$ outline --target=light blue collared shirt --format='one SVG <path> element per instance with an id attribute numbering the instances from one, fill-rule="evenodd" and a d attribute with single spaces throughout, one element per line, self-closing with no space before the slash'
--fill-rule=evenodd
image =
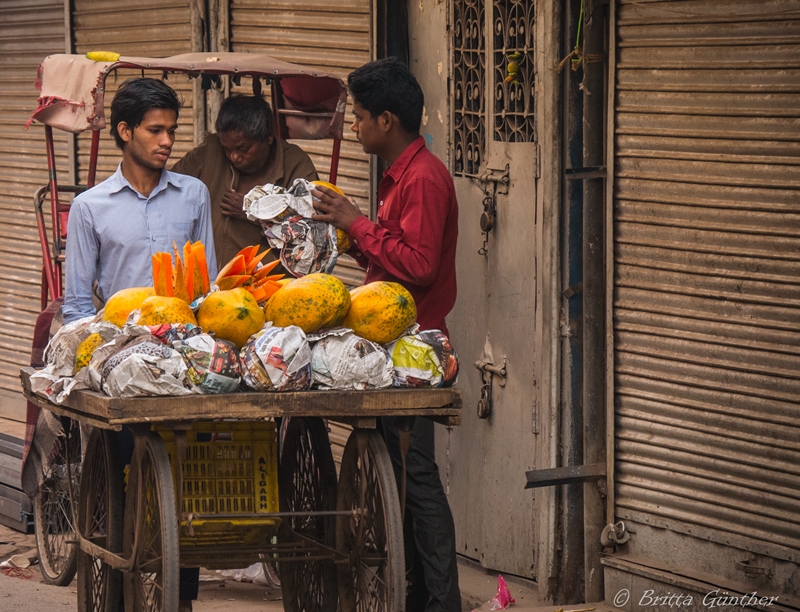
<path id="1" fill-rule="evenodd" d="M 179 254 L 187 241 L 201 241 L 205 246 L 209 275 L 213 281 L 217 273 L 217 267 L 211 221 L 209 191 L 199 179 L 163 170 L 158 186 L 146 197 L 137 192 L 123 176 L 120 165 L 114 175 L 73 199 L 69 216 L 66 252 L 64 319 L 66 323 L 95 314 L 92 298 L 92 284 L 97 279 L 101 296 L 105 300 L 121 289 L 152 285 L 152 254 L 159 252 L 174 253 L 173 243 L 178 246 Z"/>

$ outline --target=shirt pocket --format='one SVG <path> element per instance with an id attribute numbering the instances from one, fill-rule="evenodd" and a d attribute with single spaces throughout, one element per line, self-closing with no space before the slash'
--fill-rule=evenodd
<path id="1" fill-rule="evenodd" d="M 168 241 L 174 241 L 178 246 L 182 246 L 186 241 L 191 241 L 194 227 L 194 223 L 178 222 L 170 222 L 168 225 Z"/>

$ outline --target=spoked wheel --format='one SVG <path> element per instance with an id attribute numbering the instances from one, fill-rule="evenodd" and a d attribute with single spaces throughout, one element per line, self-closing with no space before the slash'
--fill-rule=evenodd
<path id="1" fill-rule="evenodd" d="M 68 484 L 71 473 L 73 494 L 76 504 L 79 489 L 81 466 L 81 441 L 79 423 L 66 419 L 65 439 L 61 441 L 62 446 L 57 456 L 53 461 L 33 502 L 35 535 L 42 577 L 47 584 L 58 586 L 68 586 L 75 576 L 77 564 L 77 548 L 74 543 L 75 536 L 73 521 L 73 514 Z"/>
<path id="2" fill-rule="evenodd" d="M 348 439 L 342 458 L 338 491 L 338 510 L 357 510 L 358 514 L 351 516 L 336 516 L 336 549 L 348 557 L 348 562 L 340 565 L 338 576 L 341 612 L 403 612 L 405 607 L 405 566 L 401 514 L 394 471 L 385 443 L 378 432 L 373 430 L 355 430 Z"/>
<path id="3" fill-rule="evenodd" d="M 162 439 L 155 433 L 149 432 L 143 436 L 136 436 L 136 446 L 129 475 L 126 498 L 124 535 L 123 542 L 124 557 L 129 558 L 135 548 L 134 568 L 124 578 L 125 612 L 177 612 L 179 595 L 179 554 L 178 535 L 172 474 L 168 455 Z"/>
<path id="4" fill-rule="evenodd" d="M 279 473 L 280 508 L 282 512 L 333 511 L 336 506 L 336 472 L 326 427 L 320 418 L 292 418 L 287 426 L 283 443 Z M 296 561 L 278 563 L 284 610 L 288 612 L 335 612 L 337 608 L 337 577 L 333 560 L 303 559 L 304 556 L 320 557 L 318 552 L 296 554 Z M 296 542 L 286 528 L 306 539 L 321 543 L 333 550 L 335 543 L 335 520 L 333 516 L 301 516 L 286 518 L 278 536 L 281 543 Z"/>
<path id="5" fill-rule="evenodd" d="M 114 438 L 111 432 L 95 428 L 89 437 L 81 473 L 81 487 L 78 505 L 78 531 L 89 541 L 112 552 L 120 552 L 122 543 L 123 493 L 122 489 L 123 475 Z M 120 574 L 101 561 L 77 548 L 78 597 L 78 608 L 80 612 L 118 612 L 121 580 Z"/>

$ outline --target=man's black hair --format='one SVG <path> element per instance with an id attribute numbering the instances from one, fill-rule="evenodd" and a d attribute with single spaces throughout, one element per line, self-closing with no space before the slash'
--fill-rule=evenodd
<path id="1" fill-rule="evenodd" d="M 175 110 L 177 116 L 182 106 L 175 91 L 162 81 L 150 78 L 132 78 L 122 83 L 114 97 L 111 106 L 111 125 L 110 132 L 114 139 L 118 148 L 123 149 L 125 144 L 118 132 L 117 127 L 120 122 L 125 122 L 132 130 L 140 125 L 147 112 L 153 109 Z"/>
<path id="2" fill-rule="evenodd" d="M 225 99 L 221 105 L 215 124 L 216 133 L 239 132 L 248 140 L 265 141 L 273 134 L 273 118 L 270 106 L 262 96 L 242 95 L 237 95 Z"/>
<path id="3" fill-rule="evenodd" d="M 387 58 L 370 62 L 349 73 L 348 86 L 353 97 L 374 119 L 386 110 L 397 116 L 403 128 L 410 133 L 419 133 L 424 103 L 423 92 L 416 79 L 407 66 L 395 58 Z"/>

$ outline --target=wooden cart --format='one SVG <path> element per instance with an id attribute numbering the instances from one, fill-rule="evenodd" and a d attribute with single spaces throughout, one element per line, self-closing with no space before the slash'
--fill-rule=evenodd
<path id="1" fill-rule="evenodd" d="M 426 417 L 448 425 L 461 424 L 461 392 L 451 389 L 394 389 L 375 391 L 316 391 L 285 393 L 248 393 L 119 399 L 88 391 L 75 392 L 60 406 L 30 392 L 30 368 L 20 372 L 27 398 L 58 415 L 94 426 L 84 453 L 79 501 L 72 509 L 77 518 L 79 611 L 115 612 L 120 588 L 124 591 L 126 611 L 177 611 L 179 567 L 236 568 L 266 559 L 279 565 L 285 611 L 373 610 L 403 611 L 405 600 L 405 573 L 401 510 L 394 469 L 382 436 L 375 430 L 378 416 Z M 354 428 L 345 447 L 338 480 L 324 420 L 346 423 Z M 286 418 L 277 478 L 278 509 L 271 488 L 270 444 L 275 449 L 274 419 Z M 112 431 L 130 427 L 134 438 L 133 458 L 124 479 Z M 72 478 L 65 478 L 66 487 L 71 490 Z M 76 462 L 67 458 L 67 469 Z"/>

